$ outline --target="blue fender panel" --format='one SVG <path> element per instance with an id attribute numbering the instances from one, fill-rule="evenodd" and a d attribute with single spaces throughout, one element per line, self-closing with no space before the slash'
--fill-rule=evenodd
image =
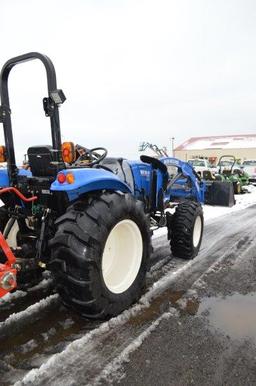
<path id="1" fill-rule="evenodd" d="M 67 192 L 70 201 L 77 199 L 81 195 L 88 192 L 99 190 L 112 190 L 125 192 L 131 193 L 131 190 L 128 185 L 121 181 L 119 177 L 113 173 L 110 172 L 103 169 L 85 168 L 81 168 L 77 169 L 67 169 L 60 172 L 66 175 L 68 173 L 72 173 L 75 179 L 73 185 L 66 182 L 60 184 L 57 179 L 52 183 L 50 187 L 51 191 L 61 191 Z"/>
<path id="2" fill-rule="evenodd" d="M 146 197 L 150 195 L 150 186 L 151 178 L 152 166 L 149 164 L 144 163 L 140 161 L 132 161 L 128 160 L 129 165 L 130 165 L 133 176 L 134 182 L 134 195 L 137 199 L 142 200 L 143 200 L 144 196 Z"/>
<path id="3" fill-rule="evenodd" d="M 10 186 L 8 173 L 7 168 L 0 168 L 0 186 L 1 188 L 8 187 Z M 19 175 L 28 176 L 28 177 L 32 176 L 32 175 L 31 171 L 23 169 L 19 169 L 18 173 Z"/>
<path id="4" fill-rule="evenodd" d="M 1 188 L 10 186 L 9 183 L 9 178 L 7 170 L 8 169 L 2 168 L 0 170 L 0 186 Z"/>

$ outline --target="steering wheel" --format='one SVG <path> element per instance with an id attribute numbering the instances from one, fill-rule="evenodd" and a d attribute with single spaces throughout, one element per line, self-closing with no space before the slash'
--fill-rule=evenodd
<path id="1" fill-rule="evenodd" d="M 81 165 L 90 166 L 90 167 L 99 163 L 106 157 L 108 152 L 106 148 L 101 147 L 97 147 L 92 149 L 88 149 L 80 145 L 76 145 L 76 148 L 78 152 L 82 151 L 83 152 L 74 163 L 75 166 Z M 103 152 L 102 154 L 100 153 Z"/>

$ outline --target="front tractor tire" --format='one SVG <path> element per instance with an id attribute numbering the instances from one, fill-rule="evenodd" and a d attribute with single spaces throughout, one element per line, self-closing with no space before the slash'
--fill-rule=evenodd
<path id="1" fill-rule="evenodd" d="M 187 201 L 179 204 L 176 208 L 175 212 L 172 217 L 170 221 L 168 232 L 168 237 L 170 240 L 170 245 L 173 256 L 186 259 L 192 259 L 198 254 L 200 247 L 202 239 L 204 223 L 203 212 L 200 203 L 195 202 L 191 201 Z"/>
<path id="2" fill-rule="evenodd" d="M 145 281 L 146 272 L 151 251 L 151 237 L 149 227 L 149 222 L 144 212 L 142 203 L 136 200 L 129 194 L 115 193 L 102 193 L 90 198 L 87 203 L 79 201 L 70 206 L 65 214 L 56 221 L 57 231 L 50 243 L 51 249 L 51 259 L 50 266 L 56 281 L 57 289 L 65 305 L 72 308 L 83 316 L 90 318 L 104 318 L 116 315 L 140 298 Z"/>

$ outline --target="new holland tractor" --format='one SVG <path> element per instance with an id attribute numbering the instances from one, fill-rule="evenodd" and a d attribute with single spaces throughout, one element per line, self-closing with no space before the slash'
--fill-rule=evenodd
<path id="1" fill-rule="evenodd" d="M 56 288 L 64 304 L 86 317 L 95 318 L 103 318 L 118 314 L 138 299 L 142 292 L 152 250 L 151 236 L 153 227 L 167 226 L 172 255 L 190 260 L 198 254 L 203 234 L 203 212 L 200 204 L 203 200 L 205 187 L 195 176 L 191 167 L 180 161 L 166 157 L 160 160 L 142 155 L 140 161 L 129 161 L 122 158 L 108 158 L 106 149 L 100 148 L 89 149 L 71 142 L 61 142 L 61 137 L 58 108 L 66 99 L 63 91 L 57 88 L 55 70 L 51 61 L 47 56 L 34 52 L 10 59 L 3 66 L 0 76 L 0 93 L 1 97 L 0 120 L 3 125 L 5 145 L 0 147 L 0 162 L 7 162 L 7 168 L 0 167 L 0 195 L 3 205 L 0 209 L 0 297 L 17 288 L 24 288 L 40 280 L 43 269 L 51 271 L 56 283 Z M 52 145 L 29 146 L 27 150 L 27 163 L 21 167 L 17 167 L 15 156 L 8 88 L 8 78 L 13 67 L 20 63 L 36 59 L 40 60 L 46 69 L 48 94 L 43 100 L 43 107 L 46 116 L 50 118 Z M 179 172 L 171 176 L 170 168 L 176 167 Z"/>

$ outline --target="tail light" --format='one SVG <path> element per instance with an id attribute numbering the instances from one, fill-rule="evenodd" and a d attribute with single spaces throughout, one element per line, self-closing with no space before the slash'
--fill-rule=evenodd
<path id="1" fill-rule="evenodd" d="M 69 184 L 73 184 L 75 182 L 75 178 L 73 174 L 71 173 L 69 173 L 65 174 L 60 172 L 57 176 L 57 179 L 60 184 L 62 184 L 66 182 Z"/>
<path id="2" fill-rule="evenodd" d="M 57 177 L 58 182 L 62 184 L 66 181 L 66 175 L 63 173 L 59 173 Z"/>
<path id="3" fill-rule="evenodd" d="M 63 161 L 67 163 L 71 163 L 75 161 L 75 155 L 76 155 L 75 151 L 75 147 L 73 142 L 64 142 L 62 145 L 62 157 Z"/>

